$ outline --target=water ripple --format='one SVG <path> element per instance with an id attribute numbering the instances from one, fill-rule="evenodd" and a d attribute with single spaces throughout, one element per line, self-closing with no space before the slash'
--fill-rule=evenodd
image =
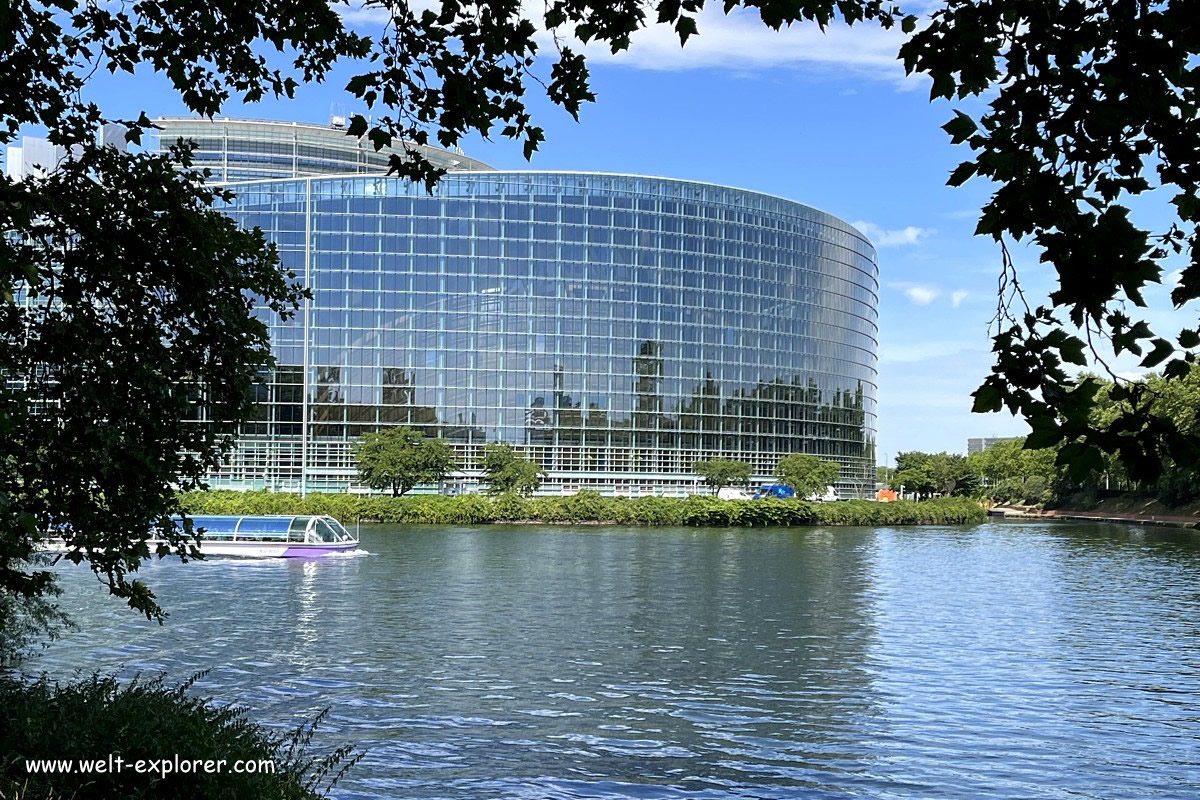
<path id="1" fill-rule="evenodd" d="M 1194 798 L 1200 782 L 1200 545 L 1192 534 L 1114 526 L 1029 523 L 958 528 L 761 531 L 363 528 L 371 556 L 314 562 L 214 562 L 149 565 L 143 573 L 173 617 L 162 627 L 132 617 L 116 603 L 101 602 L 87 571 L 63 567 L 64 603 L 83 628 L 50 648 L 35 666 L 61 678 L 102 668 L 130 675 L 167 671 L 176 681 L 211 667 L 196 689 L 250 708 L 254 717 L 282 730 L 329 705 L 323 741 L 353 743 L 367 754 L 335 792 L 339 800 L 386 798 L 506 799 L 643 798 L 722 800 L 737 798 L 1029 799 Z"/>

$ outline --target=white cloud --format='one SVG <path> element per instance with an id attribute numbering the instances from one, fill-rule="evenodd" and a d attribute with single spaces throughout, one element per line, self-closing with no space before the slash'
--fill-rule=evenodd
<path id="1" fill-rule="evenodd" d="M 785 67 L 809 67 L 830 68 L 897 83 L 905 81 L 904 70 L 896 55 L 904 37 L 897 28 L 889 31 L 867 24 L 852 29 L 840 23 L 830 24 L 824 33 L 814 24 L 808 23 L 771 31 L 753 11 L 738 8 L 727 16 L 714 3 L 697 16 L 698 34 L 688 40 L 686 47 L 681 47 L 677 33 L 667 25 L 654 25 L 634 35 L 629 51 L 614 56 L 604 47 L 586 46 L 583 51 L 593 61 L 610 61 L 643 69 L 675 71 L 712 67 L 750 69 Z"/>
<path id="2" fill-rule="evenodd" d="M 727 16 L 716 3 L 696 15 L 699 33 L 689 39 L 685 48 L 680 45 L 678 34 L 668 25 L 652 24 L 632 36 L 629 50 L 614 55 L 605 44 L 580 44 L 567 28 L 557 31 L 560 39 L 594 63 L 612 63 L 646 70 L 677 71 L 707 68 L 754 70 L 783 67 L 816 68 L 901 84 L 906 88 L 920 86 L 920 79 L 907 77 L 896 55 L 904 37 L 898 26 L 889 31 L 867 22 L 853 27 L 833 22 L 823 33 L 815 23 L 808 22 L 776 31 L 769 29 L 755 11 L 738 8 Z M 375 5 L 366 5 L 360 0 L 353 0 L 349 7 L 339 7 L 339 13 L 350 26 L 362 29 L 378 28 L 387 22 L 387 12 Z M 543 53 L 554 54 L 554 39 L 544 28 L 545 4 L 539 0 L 524 0 L 520 13 L 538 27 L 536 37 Z M 430 6 L 429 0 L 418 1 L 414 7 Z"/>
<path id="3" fill-rule="evenodd" d="M 891 288 L 901 291 L 914 304 L 923 306 L 929 304 L 938 297 L 942 295 L 942 290 L 937 287 L 902 281 L 895 281 L 886 284 Z"/>
<path id="4" fill-rule="evenodd" d="M 952 305 L 955 309 L 959 307 L 964 299 L 969 295 L 969 291 L 965 290 L 956 290 L 951 294 Z"/>
<path id="5" fill-rule="evenodd" d="M 928 305 L 940 295 L 940 290 L 931 287 L 919 286 L 913 286 L 904 290 L 905 295 L 916 305 Z"/>
<path id="6" fill-rule="evenodd" d="M 900 229 L 888 230 L 874 223 L 866 221 L 857 221 L 850 224 L 859 229 L 876 247 L 883 247 L 909 245 L 916 245 L 926 238 L 936 233 L 936 229 L 908 226 Z"/>

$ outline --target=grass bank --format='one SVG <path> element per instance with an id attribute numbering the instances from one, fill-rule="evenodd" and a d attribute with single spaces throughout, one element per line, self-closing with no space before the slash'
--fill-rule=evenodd
<path id="1" fill-rule="evenodd" d="M 356 521 L 402 524 L 571 523 L 611 524 L 649 526 L 787 526 L 969 524 L 984 522 L 986 515 L 976 502 L 963 498 L 944 498 L 927 501 L 810 503 L 794 500 L 725 501 L 710 497 L 695 496 L 684 499 L 650 497 L 640 498 L 606 497 L 586 491 L 567 497 L 522 498 L 512 494 L 490 497 L 474 495 L 451 497 L 420 495 L 399 498 L 328 493 L 311 494 L 304 498 L 289 493 L 214 491 L 183 494 L 182 505 L 189 514 L 325 514 L 350 524 Z"/>
<path id="2" fill-rule="evenodd" d="M 248 721 L 235 707 L 217 708 L 187 693 L 188 685 L 170 689 L 157 680 L 121 684 L 113 677 L 96 676 L 63 686 L 44 679 L 32 682 L 0 677 L 0 798 L 51 800 L 58 798 L 110 798 L 114 800 L 208 800 L 212 798 L 292 800 L 315 800 L 326 797 L 344 770 L 359 760 L 345 747 L 323 758 L 309 756 L 308 745 L 315 722 L 281 738 Z M 121 766 L 109 761 L 110 756 L 123 758 Z M 56 768 L 47 768 L 45 759 L 56 762 Z"/>

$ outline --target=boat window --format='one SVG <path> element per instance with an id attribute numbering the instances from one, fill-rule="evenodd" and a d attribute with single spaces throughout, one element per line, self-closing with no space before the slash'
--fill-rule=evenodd
<path id="1" fill-rule="evenodd" d="M 235 526 L 238 518 L 234 517 L 204 516 L 192 516 L 193 532 L 199 532 L 204 540 L 215 541 L 228 541 L 232 539 Z"/>
<path id="2" fill-rule="evenodd" d="M 236 538 L 240 541 L 287 541 L 288 531 L 292 521 L 290 517 L 243 517 L 236 530 Z"/>
<path id="3" fill-rule="evenodd" d="M 307 516 L 300 516 L 292 519 L 288 534 L 288 541 L 303 543 L 304 541 L 311 517 Z"/>
<path id="4" fill-rule="evenodd" d="M 225 531 L 205 529 L 200 532 L 202 540 L 209 541 L 230 541 L 234 538 L 232 531 L 226 530 Z M 199 530 L 201 526 L 197 526 L 195 530 Z"/>

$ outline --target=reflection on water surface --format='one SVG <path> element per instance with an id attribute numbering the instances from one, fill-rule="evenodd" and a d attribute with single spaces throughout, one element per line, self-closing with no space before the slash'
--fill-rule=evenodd
<path id="1" fill-rule="evenodd" d="M 796 530 L 644 530 L 609 528 L 363 528 L 367 558 L 150 565 L 144 574 L 173 616 L 163 628 L 140 620 L 114 602 L 98 602 L 101 590 L 84 570 L 64 569 L 67 605 L 84 629 L 52 647 L 37 666 L 63 677 L 78 669 L 166 670 L 177 679 L 210 667 L 201 690 L 251 707 L 254 717 L 282 727 L 331 705 L 324 741 L 357 743 L 368 755 L 337 790 L 341 798 L 1194 798 L 1200 781 L 1200 542 L 1192 533 L 1096 525 L 1009 523 L 967 528 Z"/>

